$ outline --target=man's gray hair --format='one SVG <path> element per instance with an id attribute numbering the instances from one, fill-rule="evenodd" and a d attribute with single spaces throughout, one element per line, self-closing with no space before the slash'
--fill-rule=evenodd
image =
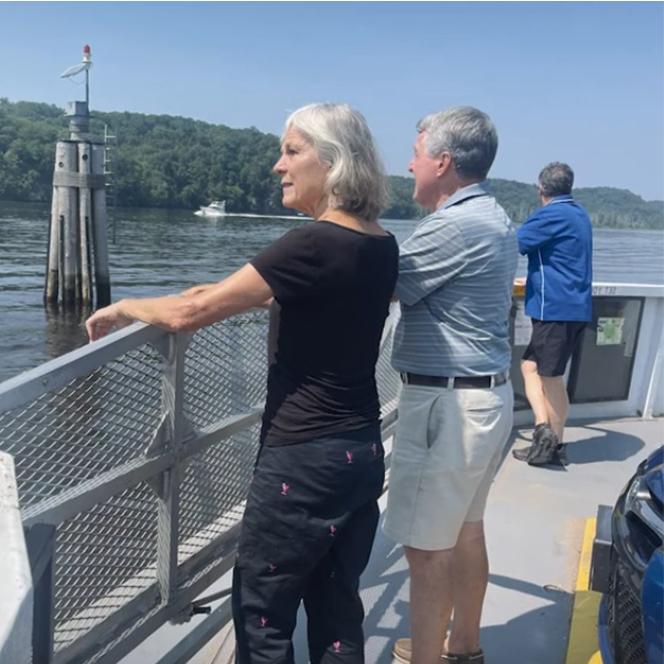
<path id="1" fill-rule="evenodd" d="M 331 164 L 326 184 L 331 206 L 348 212 L 373 222 L 388 205 L 388 194 L 384 167 L 365 119 L 361 113 L 346 104 L 318 103 L 302 107 L 291 114 L 285 124 L 285 132 L 292 128 L 298 131 L 313 144 L 321 161 Z"/>
<path id="2" fill-rule="evenodd" d="M 425 144 L 429 155 L 436 157 L 447 151 L 451 154 L 456 171 L 461 179 L 484 180 L 495 158 L 498 144 L 498 139 L 495 127 L 488 115 L 472 107 L 454 107 L 428 115 L 419 121 L 417 127 L 418 133 L 426 132 Z"/>
<path id="3" fill-rule="evenodd" d="M 570 166 L 564 163 L 558 162 L 552 162 L 543 168 L 538 177 L 539 187 L 541 194 L 547 198 L 551 198 L 557 196 L 571 194 L 574 182 L 574 174 Z"/>

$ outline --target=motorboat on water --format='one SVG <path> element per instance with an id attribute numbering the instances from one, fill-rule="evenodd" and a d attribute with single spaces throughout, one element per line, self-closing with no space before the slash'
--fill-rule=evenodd
<path id="1" fill-rule="evenodd" d="M 197 216 L 207 218 L 218 218 L 227 216 L 226 207 L 226 200 L 222 201 L 213 201 L 207 206 L 201 206 L 194 214 Z"/>
<path id="2" fill-rule="evenodd" d="M 207 206 L 201 206 L 194 214 L 200 217 L 213 220 L 229 217 L 248 219 L 271 219 L 300 220 L 307 220 L 312 219 L 300 213 L 293 215 L 264 214 L 249 212 L 237 212 L 239 211 L 229 212 L 226 209 L 226 200 L 222 201 L 213 201 Z"/>

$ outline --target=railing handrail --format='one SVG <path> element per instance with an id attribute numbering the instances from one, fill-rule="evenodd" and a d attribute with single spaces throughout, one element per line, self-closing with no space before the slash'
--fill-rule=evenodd
<path id="1" fill-rule="evenodd" d="M 664 284 L 646 284 L 627 282 L 619 282 L 593 281 L 592 288 L 592 293 L 593 297 L 600 296 L 639 296 L 649 298 L 664 298 Z M 525 283 L 515 283 L 512 294 L 516 297 L 524 297 L 525 291 Z"/>

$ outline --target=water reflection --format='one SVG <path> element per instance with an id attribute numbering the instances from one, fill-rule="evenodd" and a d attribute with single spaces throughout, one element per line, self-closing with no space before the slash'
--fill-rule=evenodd
<path id="1" fill-rule="evenodd" d="M 53 359 L 82 346 L 88 342 L 88 337 L 85 327 L 85 321 L 92 313 L 91 307 L 83 306 L 70 309 L 64 309 L 53 303 L 47 303 L 45 307 L 46 326 L 45 331 L 45 349 L 48 359 Z"/>

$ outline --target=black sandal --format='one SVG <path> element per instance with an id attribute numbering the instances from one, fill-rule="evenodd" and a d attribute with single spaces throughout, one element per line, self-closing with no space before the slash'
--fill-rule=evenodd
<path id="1" fill-rule="evenodd" d="M 441 655 L 441 662 L 448 664 L 484 664 L 484 659 L 483 652 L 481 649 L 473 653 L 461 654 L 447 653 Z"/>

